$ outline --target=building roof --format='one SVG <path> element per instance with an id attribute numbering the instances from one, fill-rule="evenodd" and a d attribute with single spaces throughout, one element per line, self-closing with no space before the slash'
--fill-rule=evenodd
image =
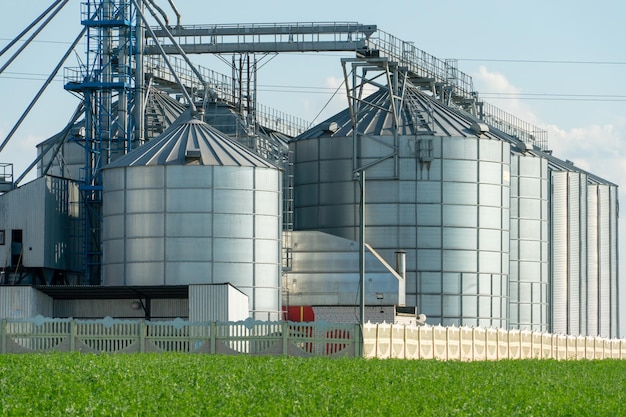
<path id="1" fill-rule="evenodd" d="M 184 299 L 188 298 L 188 285 L 164 286 L 112 286 L 90 285 L 38 285 L 32 287 L 54 299 L 134 299 L 139 298 L 162 299 Z"/>

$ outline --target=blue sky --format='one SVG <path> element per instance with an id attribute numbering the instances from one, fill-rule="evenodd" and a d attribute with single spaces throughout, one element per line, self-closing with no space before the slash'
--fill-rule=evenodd
<path id="1" fill-rule="evenodd" d="M 444 1 L 399 0 L 391 3 L 367 0 L 298 2 L 281 0 L 222 2 L 199 0 L 174 0 L 185 24 L 353 21 L 376 25 L 380 29 L 406 41 L 413 41 L 418 48 L 441 59 L 458 59 L 458 69 L 473 77 L 475 88 L 485 100 L 549 132 L 549 146 L 557 157 L 574 161 L 576 165 L 620 185 L 626 174 L 626 49 L 625 1 L 599 0 L 594 2 L 551 0 L 506 1 L 502 0 Z M 343 79 L 339 54 L 283 54 L 269 60 L 259 73 L 259 102 L 311 121 L 331 98 L 331 93 Z M 71 1 L 42 35 L 41 42 L 35 43 L 0 76 L 0 140 L 4 139 L 47 75 L 80 30 L 80 1 Z M 58 78 L 0 156 L 0 162 L 14 162 L 18 173 L 35 157 L 34 145 L 60 130 L 68 119 L 79 100 L 63 90 L 62 80 Z M 50 4 L 53 0 L 28 0 L 28 8 L 21 2 L 3 2 L 0 18 L 0 47 L 5 45 Z M 333 98 L 317 122 L 344 108 L 346 98 L 341 94 Z M 194 61 L 205 64 L 215 71 L 229 74 L 230 70 L 223 62 L 207 57 L 193 57 Z M 81 46 L 77 55 L 69 60 L 67 66 L 77 66 L 85 48 Z M 626 223 L 620 223 L 621 248 L 626 248 Z M 622 249 L 620 270 L 626 272 L 626 252 Z M 157 0 L 165 11 L 171 10 L 167 0 Z M 0 57 L 0 65 L 7 61 L 8 54 Z"/>

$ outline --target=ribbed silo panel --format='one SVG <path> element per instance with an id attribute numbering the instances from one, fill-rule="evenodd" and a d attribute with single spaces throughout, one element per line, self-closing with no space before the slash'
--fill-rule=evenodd
<path id="1" fill-rule="evenodd" d="M 553 172 L 552 177 L 552 199 L 551 203 L 552 211 L 552 271 L 552 333 L 567 333 L 567 322 L 568 280 L 567 274 L 568 268 L 568 202 L 567 173 L 561 172 Z"/>
<path id="2" fill-rule="evenodd" d="M 611 276 L 611 336 L 612 338 L 621 337 L 619 326 L 620 322 L 619 315 L 619 296 L 618 273 L 618 190 L 617 186 L 610 186 L 610 217 L 609 221 L 610 241 L 611 258 L 609 267 Z"/>
<path id="3" fill-rule="evenodd" d="M 177 285 L 233 282 L 249 297 L 250 311 L 258 319 L 278 319 L 280 314 L 281 213 L 282 174 L 275 166 L 197 119 L 182 119 L 164 134 L 107 166 L 104 172 L 103 190 L 105 206 L 103 222 L 105 229 L 123 226 L 123 232 L 105 233 L 103 243 L 104 279 L 105 285 Z M 125 222 L 120 222 L 119 216 L 124 216 Z"/>
<path id="4" fill-rule="evenodd" d="M 578 319 L 579 327 L 578 332 L 570 334 L 587 334 L 586 321 L 585 315 L 587 308 L 587 262 L 588 244 L 587 235 L 588 229 L 587 224 L 588 218 L 587 214 L 588 198 L 587 176 L 581 173 L 579 186 L 580 194 L 579 202 L 580 206 L 579 218 L 580 220 L 580 236 L 579 240 L 580 244 L 579 267 L 580 272 L 579 285 L 579 297 L 578 304 L 579 308 Z"/>
<path id="5" fill-rule="evenodd" d="M 547 211 L 548 197 L 545 192 L 547 160 L 533 155 L 521 155 L 513 153 L 511 168 L 511 199 L 510 222 L 511 227 L 509 243 L 510 265 L 510 281 L 515 290 L 510 292 L 509 303 L 511 318 L 511 327 L 541 331 L 549 330 L 546 311 L 548 303 L 547 291 L 548 285 L 548 275 L 545 267 L 548 263 L 548 252 L 543 249 L 548 247 L 548 234 L 545 230 L 548 223 Z"/>
<path id="6" fill-rule="evenodd" d="M 598 188 L 598 207 L 599 249 L 599 260 L 601 266 L 599 276 L 599 335 L 605 337 L 610 337 L 611 311 L 611 241 L 610 216 L 611 212 L 610 207 L 610 199 L 609 186 L 601 184 Z"/>
<path id="7" fill-rule="evenodd" d="M 580 297 L 581 267 L 580 263 L 581 249 L 581 200 L 580 189 L 581 179 L 579 173 L 568 172 L 568 236 L 567 250 L 568 264 L 567 284 L 568 288 L 568 303 L 567 307 L 568 315 L 568 321 L 567 334 L 579 334 L 580 330 L 580 307 L 579 303 Z"/>
<path id="8" fill-rule="evenodd" d="M 587 335 L 597 335 L 599 330 L 598 327 L 598 310 L 599 306 L 598 291 L 599 261 L 598 256 L 599 252 L 598 203 L 598 185 L 590 185 L 588 192 L 588 206 L 587 210 L 588 220 L 587 224 L 588 230 L 587 236 L 588 242 L 588 253 L 587 296 L 587 307 L 586 311 L 587 323 Z"/>

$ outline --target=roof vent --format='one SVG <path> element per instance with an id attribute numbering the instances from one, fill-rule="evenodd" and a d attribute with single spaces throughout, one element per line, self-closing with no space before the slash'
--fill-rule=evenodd
<path id="1" fill-rule="evenodd" d="M 479 122 L 474 122 L 470 127 L 470 129 L 478 135 L 485 134 L 483 133 L 489 132 L 489 128 L 487 124 Z"/>
<path id="2" fill-rule="evenodd" d="M 201 153 L 200 149 L 196 148 L 192 148 L 190 149 L 186 149 L 185 154 L 185 164 L 188 165 L 198 165 L 200 161 L 201 157 Z"/>
<path id="3" fill-rule="evenodd" d="M 339 126 L 338 126 L 337 122 L 331 121 L 332 122 L 327 122 L 320 125 L 321 129 L 325 132 L 333 134 L 339 130 Z"/>

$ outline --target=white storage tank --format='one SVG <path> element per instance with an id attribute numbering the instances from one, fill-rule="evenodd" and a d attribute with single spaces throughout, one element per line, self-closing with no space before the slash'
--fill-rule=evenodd
<path id="1" fill-rule="evenodd" d="M 103 169 L 103 285 L 168 285 L 230 283 L 248 295 L 251 315 L 256 319 L 275 320 L 280 318 L 281 234 L 281 200 L 282 174 L 278 168 L 230 139 L 212 127 L 186 113 L 162 135 Z"/>

